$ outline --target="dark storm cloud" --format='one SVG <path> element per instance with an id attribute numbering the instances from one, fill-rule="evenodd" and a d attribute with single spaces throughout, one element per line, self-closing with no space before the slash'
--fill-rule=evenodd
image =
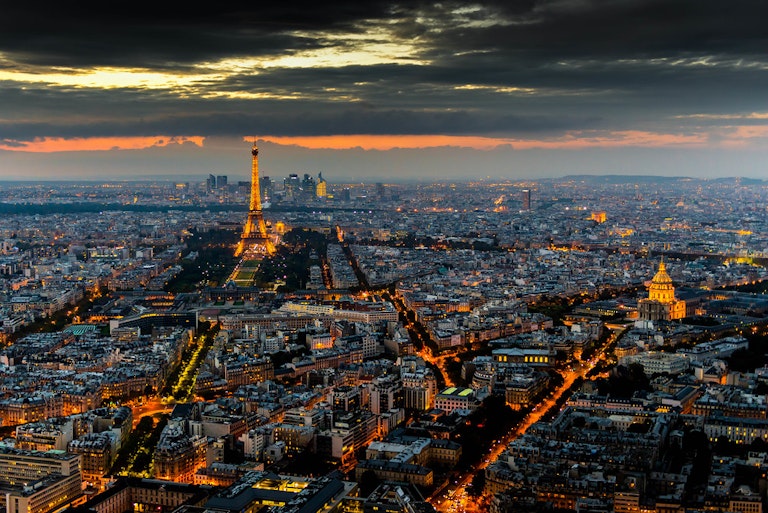
<path id="1" fill-rule="evenodd" d="M 138 136 L 155 136 L 159 134 L 171 134 L 192 136 L 202 133 L 211 136 L 266 134 L 281 136 L 312 135 L 327 133 L 344 135 L 361 134 L 393 134 L 397 133 L 422 134 L 443 133 L 457 135 L 480 133 L 558 134 L 571 129 L 598 126 L 598 119 L 578 116 L 517 115 L 459 110 L 448 112 L 426 112 L 402 109 L 379 109 L 364 105 L 334 106 L 319 106 L 315 104 L 292 104 L 290 111 L 274 101 L 259 112 L 227 112 L 217 111 L 202 115 L 198 108 L 193 115 L 176 112 L 160 113 L 147 110 L 146 116 L 136 115 L 118 120 L 89 121 L 76 124 L 65 122 L 30 123 L 26 122 L 0 123 L 0 139 L 32 140 L 41 132 L 50 137 L 72 138 L 81 137 Z M 122 108 L 127 111 L 131 106 L 126 105 Z"/>
<path id="2" fill-rule="evenodd" d="M 364 30 L 361 21 L 394 21 L 405 38 L 423 38 L 430 56 L 452 60 L 457 52 L 490 51 L 502 66 L 509 58 L 514 63 L 537 63 L 554 59 L 651 57 L 708 54 L 734 55 L 761 59 L 765 57 L 768 5 L 764 0 L 735 0 L 727 2 L 708 0 L 636 0 L 592 1 L 582 0 L 536 1 L 482 0 L 475 2 L 401 2 L 348 0 L 310 3 L 300 6 L 286 2 L 260 2 L 253 7 L 233 8 L 212 3 L 200 8 L 158 3 L 138 7 L 131 4 L 95 8 L 74 2 L 59 2 L 40 10 L 35 3 L 16 3 L 4 6 L 0 22 L 0 50 L 25 63 L 50 66 L 83 65 L 167 66 L 191 64 L 227 56 L 268 55 L 323 45 L 323 41 L 294 32 L 342 32 Z M 460 16 L 455 12 L 461 6 L 479 6 L 476 10 L 465 9 Z M 503 22 L 492 27 L 481 24 L 490 20 Z M 482 25 L 469 26 L 470 20 Z"/>
<path id="3" fill-rule="evenodd" d="M 312 69 L 277 70 L 268 74 L 242 75 L 210 87 L 209 91 L 240 91 L 297 94 L 297 100 L 262 99 L 256 102 L 245 99 L 212 100 L 193 97 L 181 97 L 171 92 L 134 89 L 106 90 L 39 88 L 11 88 L 0 93 L 0 137 L 29 140 L 40 135 L 70 137 L 173 134 L 178 135 L 226 135 L 263 134 L 279 135 L 429 133 L 458 134 L 491 134 L 553 136 L 575 129 L 664 129 L 670 117 L 706 112 L 720 114 L 768 109 L 764 88 L 766 71 L 751 67 L 724 74 L 719 66 L 679 70 L 674 67 L 644 63 L 625 64 L 590 62 L 579 66 L 515 73 L 498 70 L 472 82 L 488 89 L 458 89 L 452 86 L 468 80 L 452 68 L 389 65 L 316 70 Z M 535 94 L 500 93 L 495 88 L 511 82 L 513 73 L 517 86 L 537 89 Z M 478 77 L 484 68 L 483 64 L 467 65 L 470 77 Z M 679 127 L 702 125 L 696 118 L 674 121 Z M 338 101 L 339 94 L 357 97 L 357 102 Z M 709 120 L 709 124 L 732 124 L 732 120 Z"/>
<path id="4" fill-rule="evenodd" d="M 678 56 L 692 54 L 726 54 L 764 58 L 768 31 L 764 22 L 768 16 L 768 3 L 761 0 L 738 0 L 726 3 L 713 0 L 615 0 L 611 1 L 564 0 L 537 2 L 532 9 L 522 14 L 516 9 L 508 11 L 504 1 L 484 3 L 513 24 L 474 29 L 454 27 L 435 33 L 439 43 L 435 49 L 492 50 L 498 55 L 522 61 L 540 62 L 544 60 L 578 58 L 625 58 Z"/>
<path id="5" fill-rule="evenodd" d="M 395 15 L 387 1 L 347 2 L 318 2 L 301 6 L 288 2 L 254 2 L 255 7 L 219 7 L 211 3 L 202 8 L 159 2 L 143 8 L 128 4 L 116 10 L 113 4 L 104 4 L 96 8 L 75 2 L 59 2 L 42 12 L 32 4 L 22 3 L 4 7 L 0 22 L 0 49 L 22 63 L 45 66 L 98 66 L 111 65 L 156 67 L 183 66 L 225 57 L 272 55 L 319 46 L 323 43 L 311 37 L 291 35 L 292 31 L 352 31 L 356 22 L 369 18 L 378 19 Z"/>
<path id="6" fill-rule="evenodd" d="M 363 35 L 384 24 L 418 49 L 396 64 L 256 69 L 204 84 L 205 94 L 188 91 L 30 85 L 21 91 L 16 82 L 0 83 L 0 138 L 26 140 L 33 138 L 144 135 L 186 135 L 459 134 L 556 136 L 575 129 L 686 131 L 691 127 L 732 123 L 726 120 L 679 117 L 699 113 L 726 114 L 768 110 L 764 84 L 768 83 L 768 2 L 757 0 L 718 2 L 711 0 L 572 0 L 538 1 L 483 0 L 476 2 L 442 2 L 336 1 L 301 5 L 274 1 L 243 9 L 213 4 L 202 9 L 157 3 L 146 9 L 132 4 L 109 10 L 62 2 L 43 10 L 30 3 L 5 6 L 0 17 L 0 69 L 26 69 L 41 73 L 62 67 L 138 67 L 191 72 L 196 65 L 226 58 L 279 56 L 332 45 L 344 53 L 357 43 L 337 38 L 345 34 Z M 239 98 L 236 91 L 253 95 L 256 99 Z"/>

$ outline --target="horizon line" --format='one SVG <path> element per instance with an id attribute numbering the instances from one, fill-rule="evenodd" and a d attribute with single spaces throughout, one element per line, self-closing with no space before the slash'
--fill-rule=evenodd
<path id="1" fill-rule="evenodd" d="M 520 182 L 554 181 L 558 180 L 580 178 L 618 178 L 627 180 L 637 178 L 647 181 L 651 179 L 712 181 L 725 180 L 747 180 L 765 183 L 766 179 L 740 175 L 731 175 L 715 177 L 700 177 L 684 175 L 596 173 L 582 173 L 584 172 L 557 176 L 541 177 L 519 177 L 513 178 L 501 176 L 468 177 L 460 178 L 401 178 L 394 180 L 389 176 L 387 181 L 382 178 L 372 177 L 349 178 L 338 181 L 324 177 L 325 181 L 330 184 L 381 183 L 440 183 L 497 181 Z M 183 182 L 198 179 L 203 183 L 207 177 L 204 173 L 200 175 L 150 175 L 142 177 L 124 177 L 118 176 L 102 179 L 98 178 L 50 177 L 0 178 L 0 184 L 7 183 L 41 183 L 45 182 L 74 183 L 126 183 L 149 182 Z M 237 180 L 247 182 L 251 180 Z M 228 177 L 233 175 L 223 174 Z"/>

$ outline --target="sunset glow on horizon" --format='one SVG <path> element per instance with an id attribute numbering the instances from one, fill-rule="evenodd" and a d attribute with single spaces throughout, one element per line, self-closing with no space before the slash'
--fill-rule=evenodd
<path id="1" fill-rule="evenodd" d="M 646 147 L 650 148 L 699 147 L 711 144 L 711 136 L 705 133 L 679 134 L 667 134 L 636 130 L 621 131 L 572 131 L 560 137 L 536 139 L 448 135 L 385 135 L 373 134 L 306 136 L 274 136 L 264 135 L 244 137 L 245 141 L 261 140 L 283 146 L 295 146 L 312 150 L 343 150 L 386 151 L 398 149 L 421 149 L 445 147 L 466 148 L 481 151 L 489 151 L 504 147 L 520 150 L 547 149 L 552 150 L 574 150 L 590 148 Z M 145 137 L 41 138 L 26 142 L 0 142 L 0 150 L 19 152 L 39 153 L 123 150 L 139 150 L 191 143 L 200 148 L 206 147 L 206 136 L 153 136 Z M 768 137 L 768 127 L 760 126 L 745 127 L 736 125 L 726 133 L 718 134 L 718 146 L 725 148 L 746 147 L 751 140 Z"/>
<path id="2" fill-rule="evenodd" d="M 0 142 L 0 150 L 19 152 L 38 153 L 123 150 L 138 150 L 156 147 L 163 147 L 175 144 L 191 143 L 199 147 L 203 146 L 204 137 L 168 136 L 156 136 L 152 137 L 100 137 L 65 139 L 67 138 L 40 138 L 32 141 L 13 144 L 6 142 Z"/>
<path id="3" fill-rule="evenodd" d="M 526 139 L 518 138 L 440 135 L 363 135 L 309 136 L 259 136 L 255 138 L 282 145 L 292 145 L 310 149 L 346 150 L 358 148 L 368 150 L 416 149 L 442 147 L 461 147 L 479 150 L 491 150 L 505 146 L 510 146 L 515 149 L 574 149 L 600 147 L 667 147 L 704 145 L 708 138 L 702 134 L 685 135 L 681 134 L 662 134 L 640 131 L 628 131 L 604 133 L 600 132 L 574 131 L 562 137 L 547 139 Z"/>

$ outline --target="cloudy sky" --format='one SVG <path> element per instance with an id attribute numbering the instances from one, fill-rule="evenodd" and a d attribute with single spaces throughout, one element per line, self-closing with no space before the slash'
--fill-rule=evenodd
<path id="1" fill-rule="evenodd" d="M 15 2 L 4 7 L 0 19 L 0 178 L 206 177 L 208 172 L 246 178 L 250 170 L 250 141 L 258 141 L 262 174 L 278 177 L 293 172 L 322 173 L 329 181 L 499 177 L 512 179 L 560 176 L 572 173 L 768 177 L 768 1 L 759 0 L 483 0 L 476 2 L 379 1 L 339 0 L 302 7 L 286 2 L 253 2 L 253 9 L 234 9 L 213 1 L 203 9 L 156 4 L 111 4 L 102 12 L 63 1 L 52 7 Z"/>

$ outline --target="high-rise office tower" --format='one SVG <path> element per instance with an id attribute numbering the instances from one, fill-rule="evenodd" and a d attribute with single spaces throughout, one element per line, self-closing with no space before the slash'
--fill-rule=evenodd
<path id="1" fill-rule="evenodd" d="M 529 189 L 525 189 L 523 190 L 522 191 L 522 209 L 526 211 L 531 210 L 531 192 Z"/>
<path id="2" fill-rule="evenodd" d="M 238 256 L 242 255 L 245 251 L 254 250 L 260 253 L 272 254 L 275 250 L 274 246 L 267 233 L 266 225 L 263 218 L 260 191 L 260 186 L 258 162 L 258 149 L 255 143 L 252 147 L 252 162 L 251 189 L 249 210 L 246 222 L 235 255 Z"/>
<path id="3" fill-rule="evenodd" d="M 311 199 L 315 194 L 316 182 L 313 176 L 308 175 L 310 174 L 305 173 L 301 183 L 302 196 L 306 199 Z"/>
<path id="4" fill-rule="evenodd" d="M 316 197 L 321 198 L 325 198 L 327 195 L 327 184 L 326 180 L 322 177 L 322 173 L 318 173 L 318 179 L 316 187 L 315 192 Z"/>
<path id="5" fill-rule="evenodd" d="M 285 200 L 296 201 L 299 196 L 301 183 L 297 173 L 292 173 L 287 176 L 284 180 L 284 186 Z"/>
<path id="6" fill-rule="evenodd" d="M 274 187 L 273 182 L 269 176 L 264 176 L 260 178 L 260 191 L 263 202 L 271 202 L 274 194 Z"/>

